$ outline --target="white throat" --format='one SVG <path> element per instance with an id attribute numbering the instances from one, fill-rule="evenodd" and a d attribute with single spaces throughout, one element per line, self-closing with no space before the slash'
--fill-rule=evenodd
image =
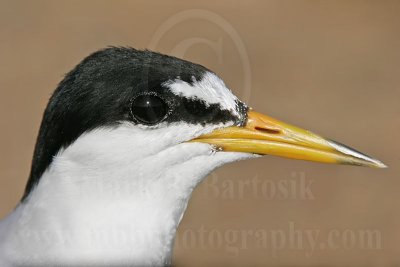
<path id="1" fill-rule="evenodd" d="M 179 124 L 152 130 L 141 129 L 128 124 L 123 124 L 115 128 L 101 128 L 85 134 L 55 157 L 52 164 L 43 175 L 38 185 L 25 201 L 17 207 L 15 211 L 0 224 L 0 236 L 3 241 L 0 245 L 0 266 L 26 265 L 33 266 L 149 266 L 169 265 L 171 258 L 172 248 L 176 230 L 183 215 L 192 192 L 196 185 L 215 168 L 229 162 L 251 157 L 251 154 L 216 152 L 207 144 L 181 142 L 213 129 L 217 126 L 209 127 Z"/>

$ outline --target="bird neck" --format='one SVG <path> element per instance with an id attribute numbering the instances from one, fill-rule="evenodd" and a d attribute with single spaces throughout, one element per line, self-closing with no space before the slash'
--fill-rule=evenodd
<path id="1" fill-rule="evenodd" d="M 170 263 L 174 238 L 177 228 L 185 210 L 193 189 L 202 177 L 190 177 L 176 165 L 173 172 L 165 171 L 164 175 L 159 175 L 162 171 L 155 166 L 151 168 L 113 167 L 104 165 L 92 171 L 87 163 L 73 162 L 64 157 L 56 163 L 43 175 L 38 186 L 24 202 L 17 209 L 18 217 L 18 224 L 13 226 L 13 232 L 18 234 L 31 233 L 36 234 L 23 237 L 19 237 L 42 253 L 44 248 L 51 246 L 52 248 L 46 251 L 48 255 L 44 262 L 52 258 L 57 259 L 56 264 L 67 262 L 73 260 L 80 264 L 84 262 L 95 263 L 100 259 L 109 266 L 120 266 L 120 262 L 127 262 L 139 265 L 165 265 Z M 157 165 L 157 161 L 153 161 L 153 165 Z M 32 249 L 26 246 L 27 251 Z"/>
<path id="2" fill-rule="evenodd" d="M 176 231 L 193 190 L 200 181 L 215 168 L 225 163 L 243 158 L 243 154 L 229 153 L 215 153 L 209 145 L 198 143 L 180 143 L 173 144 L 158 140 L 164 133 L 156 133 L 152 142 L 133 142 L 151 137 L 150 133 L 139 137 L 129 128 L 95 130 L 81 137 L 55 157 L 35 188 L 28 196 L 2 224 L 5 234 L 3 244 L 7 244 L 8 249 L 0 249 L 0 254 L 6 251 L 19 251 L 16 261 L 18 265 L 30 264 L 34 258 L 38 265 L 52 263 L 63 266 L 89 264 L 100 266 L 120 266 L 167 265 L 171 260 L 173 243 Z"/>
<path id="3" fill-rule="evenodd" d="M 122 128 L 118 130 L 99 130 L 81 137 L 66 149 L 59 152 L 32 192 L 2 224 L 6 234 L 3 239 L 8 249 L 0 248 L 0 257 L 13 258 L 19 265 L 30 264 L 34 260 L 37 265 L 49 264 L 66 266 L 83 264 L 101 266 L 147 266 L 169 265 L 171 259 L 173 243 L 176 231 L 193 190 L 202 179 L 217 167 L 226 163 L 249 157 L 249 154 L 216 152 L 209 145 L 198 143 L 178 143 L 174 144 L 158 141 L 159 134 L 150 142 L 139 142 L 135 148 L 135 139 L 144 140 L 143 136 L 133 136 L 129 129 Z M 1 255 L 5 251 L 18 251 L 18 257 L 13 254 Z"/>
<path id="4" fill-rule="evenodd" d="M 174 196 L 176 190 L 171 187 L 167 190 L 165 182 L 154 183 L 150 185 L 146 182 L 142 184 L 124 182 L 92 183 L 85 181 L 81 183 L 72 185 L 65 181 L 55 184 L 48 181 L 63 178 L 51 175 L 50 171 L 29 199 L 17 208 L 15 220 L 18 224 L 11 224 L 12 232 L 16 234 L 18 240 L 14 240 L 18 247 L 28 255 L 40 253 L 42 258 L 36 263 L 42 266 L 50 262 L 56 266 L 70 263 L 73 267 L 84 263 L 109 266 L 125 266 L 120 263 L 127 263 L 142 266 L 159 266 L 169 265 L 171 261 L 173 244 L 176 231 L 190 197 L 191 189 L 187 188 L 179 196 Z M 54 186 L 60 186 L 59 190 L 55 190 L 50 194 L 44 194 L 44 191 L 54 190 Z M 121 176 L 106 176 L 110 179 L 121 179 Z"/>

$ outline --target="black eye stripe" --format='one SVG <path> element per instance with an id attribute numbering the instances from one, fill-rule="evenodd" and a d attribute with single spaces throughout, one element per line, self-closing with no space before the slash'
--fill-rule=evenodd
<path id="1" fill-rule="evenodd" d="M 235 123 L 238 119 L 237 115 L 233 114 L 233 112 L 228 110 L 222 109 L 221 104 L 211 104 L 207 103 L 203 100 L 195 98 L 188 98 L 181 96 L 173 95 L 169 95 L 171 102 L 171 111 L 165 121 L 173 123 L 174 122 L 185 122 L 191 124 L 200 124 L 225 123 L 231 121 Z"/>
<path id="2" fill-rule="evenodd" d="M 210 104 L 201 99 L 195 98 L 188 98 L 180 95 L 176 95 L 167 91 L 160 91 L 156 90 L 141 93 L 133 98 L 130 105 L 130 112 L 131 116 L 136 123 L 147 125 L 155 125 L 164 121 L 168 123 L 183 122 L 191 124 L 207 124 L 232 122 L 236 125 L 241 125 L 240 118 L 234 111 L 223 109 L 220 104 L 216 103 Z M 154 102 L 149 107 L 146 101 L 154 99 Z M 166 108 L 161 108 L 165 105 Z"/>
<path id="3" fill-rule="evenodd" d="M 188 114 L 198 118 L 211 118 L 211 117 L 216 115 L 220 109 L 220 106 L 217 104 L 206 104 L 206 102 L 202 100 L 184 98 L 182 101 L 182 105 L 184 109 Z"/>

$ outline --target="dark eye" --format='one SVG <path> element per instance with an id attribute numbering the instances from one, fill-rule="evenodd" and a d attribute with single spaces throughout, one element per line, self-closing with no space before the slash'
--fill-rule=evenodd
<path id="1" fill-rule="evenodd" d="M 159 97 L 155 95 L 139 95 L 133 100 L 131 110 L 132 114 L 138 121 L 142 123 L 151 125 L 159 122 L 163 120 L 166 116 L 168 109 L 168 107 L 164 100 Z"/>

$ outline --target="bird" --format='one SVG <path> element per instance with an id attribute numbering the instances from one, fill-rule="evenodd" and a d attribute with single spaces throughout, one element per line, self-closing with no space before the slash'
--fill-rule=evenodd
<path id="1" fill-rule="evenodd" d="M 309 161 L 386 168 L 382 162 L 339 143 L 257 112 L 237 98 L 217 74 L 203 66 L 181 59 L 156 52 L 128 47 L 107 47 L 89 55 L 64 77 L 51 96 L 44 112 L 34 151 L 31 170 L 22 199 L 11 213 L 0 221 L 0 267 L 23 266 L 171 266 L 172 249 L 177 228 L 183 216 L 192 192 L 201 181 L 215 169 L 227 163 L 269 155 Z"/>

